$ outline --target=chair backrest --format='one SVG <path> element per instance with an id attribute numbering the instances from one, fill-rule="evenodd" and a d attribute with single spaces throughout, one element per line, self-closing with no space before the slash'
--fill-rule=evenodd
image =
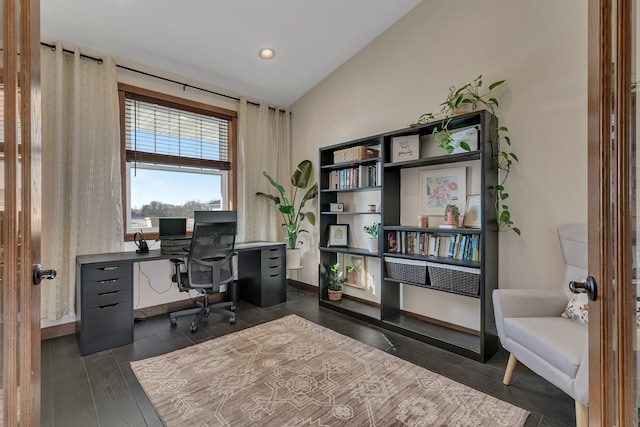
<path id="1" fill-rule="evenodd" d="M 188 278 L 190 287 L 211 287 L 217 291 L 220 284 L 230 282 L 233 278 L 231 256 L 234 250 L 237 224 L 233 222 L 219 222 L 217 223 L 196 223 L 194 227 L 187 265 Z"/>
<path id="2" fill-rule="evenodd" d="M 569 281 L 584 281 L 588 274 L 588 236 L 586 224 L 566 224 L 558 227 L 557 231 L 565 264 L 562 288 L 568 296 L 572 295 L 568 288 Z"/>

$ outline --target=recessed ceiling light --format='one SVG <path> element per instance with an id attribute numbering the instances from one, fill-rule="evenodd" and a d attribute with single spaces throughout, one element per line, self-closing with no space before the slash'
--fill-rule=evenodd
<path id="1" fill-rule="evenodd" d="M 275 55 L 275 51 L 271 48 L 264 48 L 260 50 L 259 54 L 261 58 L 266 59 L 270 59 L 274 57 Z"/>

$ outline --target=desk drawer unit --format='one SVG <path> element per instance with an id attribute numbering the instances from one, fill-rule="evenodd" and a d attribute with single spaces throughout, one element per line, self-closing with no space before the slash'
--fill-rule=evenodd
<path id="1" fill-rule="evenodd" d="M 285 259 L 285 249 L 284 245 L 275 245 L 256 251 L 239 252 L 238 261 L 239 269 L 238 273 L 240 298 L 250 302 L 255 305 L 261 307 L 266 307 L 281 303 L 286 301 L 286 282 Z"/>
<path id="2" fill-rule="evenodd" d="M 132 263 L 100 263 L 77 266 L 76 288 L 77 314 L 77 331 L 80 353 L 84 355 L 131 343 L 133 339 L 133 268 Z"/>

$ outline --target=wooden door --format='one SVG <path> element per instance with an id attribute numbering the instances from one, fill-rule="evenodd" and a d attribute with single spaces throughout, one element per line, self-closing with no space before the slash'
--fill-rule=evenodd
<path id="1" fill-rule="evenodd" d="M 33 264 L 39 263 L 40 255 L 40 91 L 39 49 L 40 29 L 38 0 L 3 0 L 2 5 L 2 64 L 0 93 L 2 97 L 2 132 L 0 144 L 0 167 L 3 173 L 0 206 L 0 317 L 2 321 L 0 329 L 1 389 L 1 421 L 4 426 L 34 426 L 40 424 L 40 301 L 39 288 L 33 285 Z"/>
<path id="2" fill-rule="evenodd" d="M 589 0 L 589 29 L 588 174 L 589 272 L 596 279 L 599 297 L 589 303 L 589 393 L 589 426 L 636 426 L 638 416 L 636 400 L 636 295 L 634 271 L 634 259 L 638 228 L 636 208 L 639 199 L 636 181 L 638 163 L 636 150 L 635 99 L 636 81 L 633 61 L 637 56 L 636 28 L 637 24 L 637 11 L 633 0 Z"/>

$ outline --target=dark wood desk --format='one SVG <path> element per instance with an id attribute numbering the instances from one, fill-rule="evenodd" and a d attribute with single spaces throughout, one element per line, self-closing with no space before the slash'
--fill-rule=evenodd
<path id="1" fill-rule="evenodd" d="M 175 255 L 163 254 L 158 250 L 152 250 L 141 255 L 133 251 L 76 256 L 76 328 L 81 355 L 84 355 L 131 343 L 133 339 L 133 263 L 182 257 L 186 255 Z M 261 307 L 269 306 L 286 301 L 285 243 L 261 241 L 248 242 L 236 243 L 235 250 L 238 255 L 237 270 L 239 297 Z"/>

